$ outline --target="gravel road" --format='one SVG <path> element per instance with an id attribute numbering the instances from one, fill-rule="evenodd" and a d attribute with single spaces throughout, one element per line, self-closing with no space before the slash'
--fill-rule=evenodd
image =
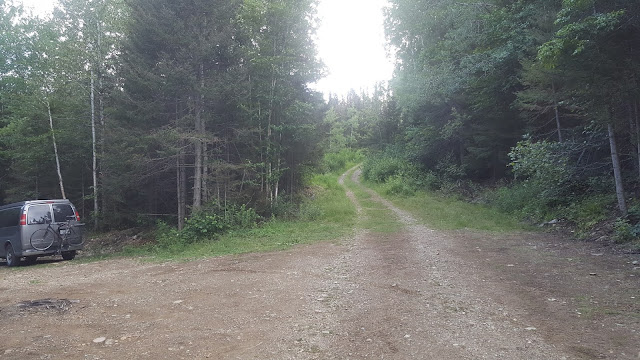
<path id="1" fill-rule="evenodd" d="M 434 231 L 372 192 L 373 198 L 382 206 L 392 209 L 403 226 L 400 232 L 381 233 L 359 228 L 353 238 L 295 247 L 287 251 L 215 258 L 184 262 L 151 263 L 133 259 L 116 259 L 83 264 L 53 261 L 49 265 L 12 269 L 0 264 L 0 359 L 599 359 L 640 359 L 640 274 L 637 255 L 625 255 L 593 243 L 578 242 L 541 233 L 494 234 L 469 231 Z M 354 195 L 345 189 L 360 211 L 360 218 L 365 216 Z"/>

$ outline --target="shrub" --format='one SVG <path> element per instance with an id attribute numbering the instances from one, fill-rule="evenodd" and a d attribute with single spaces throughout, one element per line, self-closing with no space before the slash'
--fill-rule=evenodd
<path id="1" fill-rule="evenodd" d="M 629 223 L 627 219 L 620 218 L 615 221 L 614 226 L 614 240 L 618 243 L 625 243 L 631 241 L 638 236 L 637 229 Z"/>
<path id="2" fill-rule="evenodd" d="M 284 196 L 280 196 L 277 202 L 272 203 L 271 208 L 270 214 L 272 218 L 283 219 L 295 219 L 298 217 L 300 208 L 298 203 L 289 197 Z"/>
<path id="3" fill-rule="evenodd" d="M 229 206 L 224 213 L 223 218 L 228 227 L 232 229 L 240 229 L 251 228 L 255 226 L 260 219 L 260 217 L 253 208 L 247 208 L 244 204 L 240 206 L 234 205 Z"/>
<path id="4" fill-rule="evenodd" d="M 400 175 L 394 175 L 387 179 L 383 187 L 384 194 L 391 195 L 410 196 L 415 194 L 415 186 L 413 186 Z"/>
<path id="5" fill-rule="evenodd" d="M 256 225 L 260 218 L 254 209 L 248 208 L 244 205 L 240 206 L 232 205 L 224 209 L 211 210 L 217 207 L 209 205 L 202 210 L 194 213 L 186 222 L 184 228 L 180 231 L 168 225 L 164 221 L 159 221 L 156 225 L 156 236 L 157 246 L 167 249 L 175 248 L 179 248 L 203 239 L 212 239 L 230 230 L 252 227 Z"/>
<path id="6" fill-rule="evenodd" d="M 343 149 L 338 152 L 326 153 L 323 160 L 323 170 L 326 172 L 330 172 L 335 173 L 342 172 L 353 166 L 354 166 L 361 162 L 364 158 L 362 152 L 359 150 L 347 149 Z"/>
<path id="7" fill-rule="evenodd" d="M 505 213 L 512 214 L 521 219 L 528 218 L 534 221 L 543 220 L 549 216 L 550 210 L 546 198 L 539 196 L 542 190 L 539 184 L 532 182 L 515 183 L 509 186 L 499 188 L 488 195 L 489 202 L 499 210 Z"/>
<path id="8" fill-rule="evenodd" d="M 509 165 L 511 166 L 516 177 L 532 179 L 542 183 L 547 187 L 553 187 L 558 186 L 564 183 L 570 178 L 571 174 L 568 158 L 568 151 L 563 143 L 557 143 L 544 141 L 536 142 L 529 140 L 525 140 L 518 143 L 509 154 L 512 161 Z"/>
<path id="9" fill-rule="evenodd" d="M 395 175 L 400 175 L 402 168 L 407 166 L 407 164 L 403 162 L 403 160 L 389 156 L 383 156 L 369 157 L 363 166 L 363 176 L 365 180 L 367 180 L 379 183 L 384 183 L 391 177 Z"/>
<path id="10" fill-rule="evenodd" d="M 594 195 L 571 203 L 565 210 L 564 214 L 567 220 L 574 222 L 580 232 L 588 231 L 600 222 L 609 219 L 610 211 L 608 210 L 615 201 L 614 197 L 610 195 Z"/>
<path id="11" fill-rule="evenodd" d="M 300 208 L 299 215 L 300 219 L 303 220 L 315 221 L 320 219 L 324 216 L 324 212 L 322 208 L 316 203 L 312 201 L 307 201 L 302 204 Z"/>
<path id="12" fill-rule="evenodd" d="M 158 221 L 156 224 L 155 236 L 157 244 L 156 245 L 157 247 L 167 249 L 175 249 L 183 247 L 186 244 L 182 235 L 176 228 L 172 227 L 163 221 Z"/>

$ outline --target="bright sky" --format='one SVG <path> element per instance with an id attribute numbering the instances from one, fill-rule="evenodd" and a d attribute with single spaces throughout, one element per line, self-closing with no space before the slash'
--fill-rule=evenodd
<path id="1" fill-rule="evenodd" d="M 386 56 L 382 8 L 387 4 L 387 0 L 319 0 L 318 13 L 321 23 L 317 33 L 317 43 L 319 55 L 329 71 L 326 77 L 313 86 L 316 90 L 323 92 L 326 98 L 331 93 L 344 97 L 350 89 L 359 90 L 371 90 L 376 82 L 387 81 L 391 78 L 393 70 L 393 62 Z M 52 11 L 55 0 L 22 0 L 26 7 L 32 7 L 37 14 L 46 14 Z"/>
<path id="2" fill-rule="evenodd" d="M 332 93 L 342 96 L 346 95 L 350 89 L 359 90 L 372 89 L 376 82 L 387 81 L 391 78 L 393 70 L 393 62 L 386 56 L 382 9 L 387 4 L 387 0 L 321 0 L 317 11 L 321 22 L 317 35 L 317 43 L 319 54 L 329 71 L 328 76 L 317 83 L 315 88 L 325 94 Z"/>
<path id="3" fill-rule="evenodd" d="M 53 11 L 54 5 L 57 1 L 53 0 L 21 0 L 26 9 L 31 9 L 35 14 L 42 15 L 50 14 Z"/>

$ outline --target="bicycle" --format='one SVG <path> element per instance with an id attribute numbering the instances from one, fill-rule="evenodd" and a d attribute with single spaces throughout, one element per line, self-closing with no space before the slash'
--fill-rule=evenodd
<path id="1" fill-rule="evenodd" d="M 70 247 L 80 247 L 84 242 L 84 238 L 80 228 L 86 224 L 75 222 L 75 216 L 69 216 L 65 222 L 59 223 L 49 223 L 47 228 L 38 230 L 33 233 L 30 239 L 30 243 L 33 248 L 39 251 L 46 251 L 55 246 L 56 252 L 61 254 L 64 260 L 72 260 L 75 256 L 75 250 L 69 250 Z M 57 224 L 57 228 L 53 227 Z"/>

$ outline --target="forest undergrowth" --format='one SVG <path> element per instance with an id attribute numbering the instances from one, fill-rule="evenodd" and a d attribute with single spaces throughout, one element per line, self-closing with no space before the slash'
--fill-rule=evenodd
<path id="1" fill-rule="evenodd" d="M 620 217 L 616 210 L 616 195 L 609 190 L 612 186 L 606 178 L 593 178 L 589 184 L 564 183 L 556 184 L 547 176 L 534 176 L 522 181 L 501 182 L 496 184 L 484 185 L 464 180 L 443 177 L 417 167 L 394 152 L 386 151 L 371 156 L 363 163 L 363 178 L 367 185 L 391 200 L 399 207 L 412 212 L 432 227 L 443 230 L 465 228 L 492 231 L 514 231 L 526 229 L 549 228 L 560 231 L 581 240 L 603 240 L 632 252 L 640 251 L 640 204 L 631 201 L 628 216 Z"/>
<path id="2" fill-rule="evenodd" d="M 416 182 L 406 181 L 398 174 L 393 176 L 415 191 L 396 193 L 393 181 L 384 183 L 367 180 L 362 184 L 351 179 L 351 170 L 345 178 L 345 186 L 352 191 L 362 206 L 365 215 L 359 220 L 354 206 L 344 194 L 344 189 L 337 183 L 340 175 L 365 159 L 360 152 L 344 151 L 326 156 L 322 168 L 323 174 L 316 174 L 310 177 L 304 197 L 299 202 L 286 205 L 289 209 L 281 216 L 273 216 L 268 219 L 258 216 L 254 210 L 240 206 L 230 206 L 226 215 L 216 210 L 204 211 L 188 220 L 184 229 L 180 230 L 159 221 L 152 235 L 156 239 L 144 245 L 128 246 L 114 256 L 139 257 L 153 261 L 180 260 L 245 253 L 283 250 L 299 244 L 306 244 L 321 241 L 336 241 L 353 235 L 357 228 L 384 233 L 399 231 L 401 226 L 388 209 L 380 207 L 364 187 L 369 187 L 390 200 L 397 206 L 410 212 L 426 225 L 436 230 L 453 230 L 466 229 L 493 232 L 508 232 L 532 229 L 513 216 L 509 216 L 492 207 L 468 202 L 453 196 L 417 188 Z M 369 167 L 365 161 L 365 168 L 369 172 Z"/>

